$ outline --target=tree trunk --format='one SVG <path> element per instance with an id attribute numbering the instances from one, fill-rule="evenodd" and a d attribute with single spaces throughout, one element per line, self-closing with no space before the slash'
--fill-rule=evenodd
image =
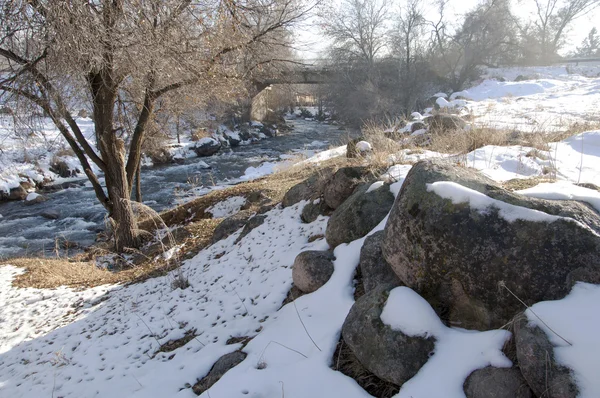
<path id="1" fill-rule="evenodd" d="M 117 137 L 114 127 L 114 108 L 117 96 L 117 86 L 113 80 L 113 72 L 109 67 L 92 74 L 88 77 L 93 100 L 94 121 L 96 134 L 99 138 L 99 149 L 106 167 L 105 174 L 106 187 L 109 201 L 109 216 L 112 221 L 116 252 L 123 252 L 125 248 L 138 248 L 140 243 L 137 231 L 137 222 L 130 199 L 131 189 L 126 170 L 124 141 Z"/>
<path id="2" fill-rule="evenodd" d="M 142 203 L 141 183 L 141 161 L 138 165 L 136 173 L 136 188 L 135 186 L 136 192 L 136 201 L 140 203 Z"/>

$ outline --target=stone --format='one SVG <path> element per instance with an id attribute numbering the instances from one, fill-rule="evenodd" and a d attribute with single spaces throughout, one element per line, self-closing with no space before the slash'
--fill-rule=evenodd
<path id="1" fill-rule="evenodd" d="M 325 251 L 306 251 L 301 253 L 295 258 L 292 269 L 292 276 L 294 285 L 300 289 L 303 293 L 310 293 L 316 291 L 326 283 L 330 278 L 334 271 L 334 267 L 333 263 L 334 257 L 332 253 Z"/>
<path id="2" fill-rule="evenodd" d="M 254 213 L 250 210 L 243 210 L 223 220 L 214 230 L 212 238 L 212 242 L 215 243 L 221 240 L 226 238 L 244 226 L 248 220 Z"/>
<path id="3" fill-rule="evenodd" d="M 239 243 L 240 241 L 254 229 L 262 225 L 267 217 L 268 216 L 258 214 L 249 218 L 244 225 L 242 231 L 234 243 L 235 244 Z"/>
<path id="4" fill-rule="evenodd" d="M 557 363 L 554 353 L 554 348 L 545 332 L 537 326 L 529 324 L 527 318 L 523 317 L 514 324 L 514 332 L 518 362 L 523 376 L 532 390 L 535 396 L 547 398 L 574 398 L 578 396 L 578 389 L 573 377 L 571 370 Z"/>
<path id="5" fill-rule="evenodd" d="M 20 185 L 19 186 L 11 189 L 8 195 L 8 200 L 25 200 L 28 194 L 28 193 L 25 188 Z"/>
<path id="6" fill-rule="evenodd" d="M 209 137 L 205 137 L 196 142 L 192 148 L 195 152 L 198 157 L 204 157 L 211 156 L 215 154 L 219 151 L 221 147 L 221 143 L 215 139 Z"/>
<path id="7" fill-rule="evenodd" d="M 192 388 L 193 392 L 198 395 L 200 395 L 209 389 L 226 374 L 225 373 L 238 365 L 246 359 L 247 354 L 241 351 L 235 351 L 225 355 L 217 360 L 207 375 L 197 382 Z"/>
<path id="8" fill-rule="evenodd" d="M 486 367 L 486 368 L 475 370 L 467 379 L 464 384 L 464 391 L 467 398 L 534 398 L 533 394 L 518 368 L 504 368 Z"/>
<path id="9" fill-rule="evenodd" d="M 379 286 L 401 286 L 402 284 L 398 277 L 393 271 L 382 255 L 381 246 L 383 239 L 383 231 L 379 231 L 366 238 L 360 253 L 360 268 L 365 292 L 367 293 L 375 289 Z"/>
<path id="10" fill-rule="evenodd" d="M 358 188 L 348 199 L 331 214 L 326 229 L 326 239 L 331 247 L 335 247 L 342 243 L 348 243 L 364 236 L 379 224 L 386 217 L 394 202 L 394 197 L 389 189 L 389 185 L 385 184 L 377 189 L 367 192 L 371 184 L 364 184 Z"/>
<path id="11" fill-rule="evenodd" d="M 384 324 L 380 317 L 392 287 L 380 286 L 360 297 L 351 308 L 342 327 L 342 334 L 343 338 L 361 364 L 379 378 L 400 386 L 417 374 L 421 367 L 427 362 L 435 347 L 435 339 L 431 337 L 426 338 L 409 336 Z"/>
<path id="12" fill-rule="evenodd" d="M 78 170 L 71 170 L 65 161 L 60 160 L 55 162 L 50 166 L 50 171 L 51 171 L 59 175 L 60 177 L 65 178 L 73 177 L 77 175 Z"/>
<path id="13" fill-rule="evenodd" d="M 502 327 L 522 310 L 522 304 L 508 290 L 527 303 L 564 298 L 569 291 L 568 280 L 572 271 L 579 269 L 577 277 L 597 274 L 600 263 L 600 217 L 588 206 L 572 201 L 554 201 L 530 198 L 505 190 L 498 184 L 474 170 L 456 166 L 447 160 L 417 162 L 408 174 L 386 224 L 382 248 L 383 256 L 403 283 L 423 296 L 445 320 L 454 326 L 484 330 Z M 552 222 L 519 220 L 509 221 L 493 205 L 484 210 L 471 207 L 467 202 L 455 203 L 429 191 L 427 185 L 439 181 L 450 181 L 506 204 L 539 211 L 551 215 L 573 219 L 557 218 Z"/>
<path id="14" fill-rule="evenodd" d="M 88 111 L 85 109 L 80 109 L 78 112 L 77 116 L 81 118 L 87 118 L 88 116 Z"/>
<path id="15" fill-rule="evenodd" d="M 332 209 L 335 209 L 341 205 L 354 191 L 356 187 L 360 184 L 362 179 L 368 175 L 367 167 L 357 166 L 355 167 L 343 167 L 336 171 L 326 185 L 323 191 L 324 202 Z"/>
<path id="16" fill-rule="evenodd" d="M 425 118 L 424 121 L 429 125 L 430 129 L 438 131 L 452 130 L 463 129 L 466 127 L 466 122 L 460 117 L 456 115 L 449 114 L 443 113 L 439 113 L 432 116 Z"/>
<path id="17" fill-rule="evenodd" d="M 427 129 L 427 127 L 425 124 L 425 123 L 417 121 L 418 122 L 414 122 L 411 126 L 410 132 L 411 134 L 419 130 Z"/>
<path id="18" fill-rule="evenodd" d="M 314 200 L 320 197 L 323 191 L 325 185 L 335 170 L 330 167 L 315 172 L 306 179 L 289 189 L 284 196 L 282 203 L 283 207 L 288 207 L 305 200 Z"/>
<path id="19" fill-rule="evenodd" d="M 47 210 L 41 213 L 40 212 L 40 216 L 46 218 L 46 219 L 55 220 L 59 218 L 61 213 L 60 212 L 59 210 Z"/>
<path id="20" fill-rule="evenodd" d="M 41 203 L 46 201 L 48 199 L 42 195 L 38 194 L 34 192 L 30 192 L 26 197 L 25 200 L 25 205 L 32 205 Z"/>
<path id="21" fill-rule="evenodd" d="M 320 215 L 327 215 L 331 210 L 325 203 L 323 200 L 319 199 L 319 200 L 311 202 L 305 205 L 303 209 L 300 217 L 303 222 L 307 223 L 311 223 L 317 220 Z"/>

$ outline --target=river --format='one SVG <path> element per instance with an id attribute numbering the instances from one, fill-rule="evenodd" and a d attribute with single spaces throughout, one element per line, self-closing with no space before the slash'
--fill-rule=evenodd
<path id="1" fill-rule="evenodd" d="M 281 162 L 290 154 L 307 153 L 328 149 L 329 146 L 336 146 L 347 140 L 347 133 L 337 126 L 296 119 L 287 121 L 293 127 L 292 131 L 248 145 L 222 151 L 215 156 L 189 159 L 183 164 L 173 164 L 142 169 L 142 191 L 144 203 L 158 212 L 176 206 L 182 199 L 182 193 L 199 186 L 224 185 L 239 181 L 249 167 L 257 167 L 267 162 Z M 0 258 L 4 259 L 21 256 L 47 256 L 55 254 L 57 241 L 66 240 L 74 243 L 80 248 L 91 245 L 95 242 L 97 233 L 103 231 L 106 212 L 97 200 L 89 182 L 81 186 L 44 194 L 48 201 L 32 205 L 25 205 L 23 201 L 0 202 Z M 55 221 L 41 216 L 45 212 L 55 212 L 60 215 Z M 204 168 L 203 162 L 209 165 L 210 169 Z M 59 248 L 60 252 L 64 254 L 64 248 Z"/>

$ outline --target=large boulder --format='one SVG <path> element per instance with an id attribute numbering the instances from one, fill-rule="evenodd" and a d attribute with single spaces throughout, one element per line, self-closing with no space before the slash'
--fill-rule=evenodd
<path id="1" fill-rule="evenodd" d="M 200 395 L 209 389 L 224 376 L 226 372 L 243 362 L 247 355 L 247 354 L 241 351 L 235 351 L 225 355 L 218 359 L 213 366 L 207 375 L 197 382 L 192 388 L 193 392 L 198 395 Z"/>
<path id="2" fill-rule="evenodd" d="M 319 170 L 315 172 L 305 180 L 297 184 L 288 190 L 284 196 L 282 203 L 283 207 L 289 207 L 301 201 L 318 199 L 322 194 L 324 187 L 335 170 L 332 168 L 324 168 L 326 169 Z"/>
<path id="3" fill-rule="evenodd" d="M 325 203 L 332 209 L 336 209 L 338 207 L 353 193 L 355 189 L 369 173 L 367 168 L 362 166 L 358 166 L 354 167 L 345 167 L 338 169 L 325 186 L 323 194 Z"/>
<path id="4" fill-rule="evenodd" d="M 234 243 L 235 244 L 239 243 L 239 242 L 253 230 L 263 224 L 267 217 L 266 215 L 260 214 L 256 214 L 249 218 L 246 222 L 240 234 Z"/>
<path id="5" fill-rule="evenodd" d="M 394 197 L 389 189 L 389 185 L 385 184 L 374 190 L 367 192 L 371 184 L 364 184 L 358 188 L 346 201 L 333 212 L 328 222 L 326 229 L 326 239 L 331 247 L 335 247 L 342 243 L 348 243 L 364 236 L 368 233 L 382 221 L 388 213 L 394 202 Z"/>
<path id="6" fill-rule="evenodd" d="M 464 129 L 467 124 L 462 118 L 456 115 L 449 114 L 443 113 L 439 113 L 428 117 L 424 119 L 431 129 L 436 131 L 457 130 Z"/>
<path id="7" fill-rule="evenodd" d="M 554 347 L 545 332 L 535 325 L 530 325 L 527 318 L 523 317 L 514 323 L 514 331 L 518 362 L 523 376 L 537 397 L 552 398 L 574 398 L 578 396 L 578 389 L 573 377 L 571 370 L 557 363 L 554 353 Z"/>
<path id="8" fill-rule="evenodd" d="M 451 324 L 467 328 L 481 329 L 498 328 L 510 321 L 522 308 L 522 304 L 516 297 L 527 303 L 559 299 L 567 294 L 575 271 L 584 280 L 586 275 L 594 275 L 600 266 L 600 217 L 589 206 L 576 202 L 551 201 L 529 198 L 507 191 L 488 178 L 471 169 L 457 166 L 442 160 L 418 162 L 408 174 L 386 224 L 383 245 L 383 255 L 402 282 L 426 298 Z M 454 197 L 450 200 L 431 190 L 434 182 L 454 182 L 446 187 Z M 469 206 L 468 197 L 475 202 Z"/>
<path id="9" fill-rule="evenodd" d="M 41 203 L 47 200 L 43 195 L 38 194 L 34 192 L 31 192 L 26 196 L 24 204 L 28 205 L 32 205 Z"/>
<path id="10" fill-rule="evenodd" d="M 195 152 L 198 157 L 202 157 L 211 156 L 215 154 L 219 151 L 221 147 L 221 143 L 217 140 L 213 138 L 209 137 L 205 137 L 196 142 L 192 148 Z"/>
<path id="11" fill-rule="evenodd" d="M 323 251 L 306 251 L 301 253 L 295 258 L 292 270 L 292 276 L 294 285 L 300 289 L 303 293 L 310 293 L 317 290 L 329 280 L 334 271 L 334 267 L 333 262 L 335 258 L 331 252 Z"/>
<path id="12" fill-rule="evenodd" d="M 360 297 L 351 308 L 342 328 L 342 336 L 360 363 L 377 377 L 400 386 L 414 376 L 427 361 L 435 346 L 435 338 L 427 337 L 409 336 L 384 324 L 381 319 L 381 314 L 386 303 L 391 287 L 380 286 Z"/>
<path id="13" fill-rule="evenodd" d="M 25 200 L 28 195 L 27 191 L 23 186 L 19 185 L 20 186 L 10 189 L 7 199 L 10 200 Z"/>
<path id="14" fill-rule="evenodd" d="M 57 174 L 61 177 L 63 178 L 67 178 L 76 176 L 79 171 L 78 169 L 72 170 L 66 162 L 62 160 L 57 160 L 51 164 L 49 170 Z"/>
<path id="15" fill-rule="evenodd" d="M 487 367 L 475 371 L 468 377 L 464 384 L 464 391 L 467 398 L 534 398 L 533 394 L 522 375 L 520 371 L 516 368 L 503 368 Z"/>
<path id="16" fill-rule="evenodd" d="M 379 231 L 366 238 L 360 252 L 360 269 L 365 292 L 369 292 L 380 286 L 400 286 L 401 282 L 397 276 L 383 257 L 381 249 L 383 238 L 383 231 Z"/>

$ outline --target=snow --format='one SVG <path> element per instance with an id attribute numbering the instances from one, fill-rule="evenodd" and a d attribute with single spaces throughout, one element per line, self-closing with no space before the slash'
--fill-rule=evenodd
<path id="1" fill-rule="evenodd" d="M 359 152 L 363 153 L 368 152 L 372 150 L 372 147 L 370 143 L 365 141 L 358 141 L 360 142 L 356 143 L 356 148 Z"/>
<path id="2" fill-rule="evenodd" d="M 347 149 L 345 145 L 334 148 L 320 152 L 300 163 L 300 164 L 309 163 L 318 163 L 337 157 L 341 156 L 345 156 Z"/>
<path id="3" fill-rule="evenodd" d="M 279 167 L 279 163 L 271 162 L 265 162 L 260 165 L 256 167 L 251 166 L 246 169 L 244 175 L 239 179 L 244 180 L 251 180 L 265 176 L 274 173 L 277 169 Z"/>
<path id="4" fill-rule="evenodd" d="M 226 199 L 226 200 L 219 202 L 212 206 L 206 209 L 206 212 L 211 213 L 214 218 L 226 218 L 233 215 L 237 213 L 240 209 L 246 202 L 246 198 L 239 196 L 234 196 Z"/>
<path id="5" fill-rule="evenodd" d="M 514 205 L 498 200 L 491 198 L 484 194 L 450 181 L 439 181 L 433 183 L 427 184 L 427 192 L 433 192 L 445 199 L 450 199 L 453 204 L 468 203 L 470 207 L 479 211 L 480 213 L 485 214 L 489 212 L 491 208 L 498 210 L 499 216 L 509 222 L 514 222 L 517 220 L 536 222 L 545 222 L 550 223 L 561 219 L 568 220 L 575 223 L 584 228 L 582 224 L 572 218 L 556 216 L 536 210 Z"/>
<path id="6" fill-rule="evenodd" d="M 597 372 L 600 368 L 600 344 L 598 344 L 598 332 L 600 328 L 600 319 L 597 315 L 600 301 L 600 285 L 577 283 L 566 297 L 561 300 L 540 302 L 534 305 L 525 312 L 530 324 L 534 324 L 544 330 L 554 347 L 555 358 L 558 362 L 574 371 L 574 378 L 578 386 L 580 398 L 590 398 L 600 396 L 600 379 Z M 563 339 L 568 341 L 571 345 L 567 344 Z"/>
<path id="7" fill-rule="evenodd" d="M 582 201 L 587 203 L 594 207 L 600 213 L 600 192 L 596 190 L 578 186 L 566 181 L 558 181 L 554 183 L 541 183 L 534 187 L 519 191 L 516 193 L 526 196 L 552 200 L 573 200 Z"/>
<path id="8" fill-rule="evenodd" d="M 384 185 L 384 181 L 378 181 L 369 186 L 369 187 L 366 192 L 367 193 L 371 192 L 378 189 Z"/>
<path id="9" fill-rule="evenodd" d="M 30 192 L 25 199 L 26 202 L 33 201 L 41 195 L 38 194 L 34 192 Z"/>
<path id="10" fill-rule="evenodd" d="M 446 327 L 441 321 L 428 302 L 408 287 L 398 287 L 391 290 L 389 296 L 380 316 L 383 323 L 409 336 L 435 337 L 435 348 L 432 356 L 413 378 L 404 384 L 396 398 L 464 398 L 463 385 L 465 380 L 472 371 L 488 366 L 501 367 L 512 367 L 512 362 L 502 354 L 503 345 L 511 338 L 511 333 L 505 330 L 494 330 L 482 332 Z"/>
<path id="11" fill-rule="evenodd" d="M 309 244 L 309 237 L 325 234 L 326 219 L 322 218 L 310 224 L 302 223 L 299 216 L 305 201 L 289 208 L 270 210 L 264 224 L 256 228 L 236 245 L 232 245 L 239 233 L 209 247 L 168 275 L 137 284 L 120 287 L 108 286 L 77 292 L 64 288 L 54 290 L 18 289 L 11 286 L 11 280 L 19 271 L 12 267 L 0 268 L 0 292 L 3 301 L 0 340 L 3 353 L 0 357 L 0 381 L 3 397 L 38 397 L 53 394 L 62 397 L 95 396 L 134 397 L 195 396 L 184 386 L 205 375 L 220 356 L 239 348 L 239 344 L 225 345 L 230 336 L 254 336 L 263 329 L 264 336 L 248 345 L 249 358 L 244 364 L 256 363 L 261 354 L 268 365 L 259 378 L 249 373 L 247 383 L 242 378 L 234 384 L 220 383 L 223 388 L 235 389 L 237 396 L 243 388 L 250 389 L 261 380 L 265 383 L 257 387 L 269 392 L 281 387 L 278 381 L 267 382 L 278 378 L 284 363 L 305 359 L 273 343 L 267 346 L 271 340 L 293 347 L 320 363 L 320 370 L 328 367 L 323 358 L 337 341 L 339 329 L 330 326 L 341 324 L 352 301 L 352 278 L 361 244 L 355 244 L 354 256 L 343 251 L 338 254 L 338 265 L 328 294 L 322 293 L 313 298 L 307 297 L 296 304 L 304 322 L 323 351 L 318 351 L 300 328 L 294 305 L 277 312 L 291 285 L 291 266 L 296 255 L 302 251 L 327 249 L 327 245 L 322 238 Z M 196 329 L 198 336 L 186 345 L 172 352 L 157 352 L 160 345 L 183 336 L 190 329 Z M 189 280 L 191 286 L 184 290 L 171 288 L 171 282 L 179 273 Z M 81 300 L 84 311 L 75 313 L 70 305 Z M 294 375 L 287 369 L 286 388 L 292 385 Z M 290 366 L 315 368 L 314 364 L 295 363 Z M 105 291 L 110 292 L 100 300 L 95 298 Z M 345 294 L 337 294 L 342 284 Z M 69 313 L 67 321 L 60 318 Z"/>

